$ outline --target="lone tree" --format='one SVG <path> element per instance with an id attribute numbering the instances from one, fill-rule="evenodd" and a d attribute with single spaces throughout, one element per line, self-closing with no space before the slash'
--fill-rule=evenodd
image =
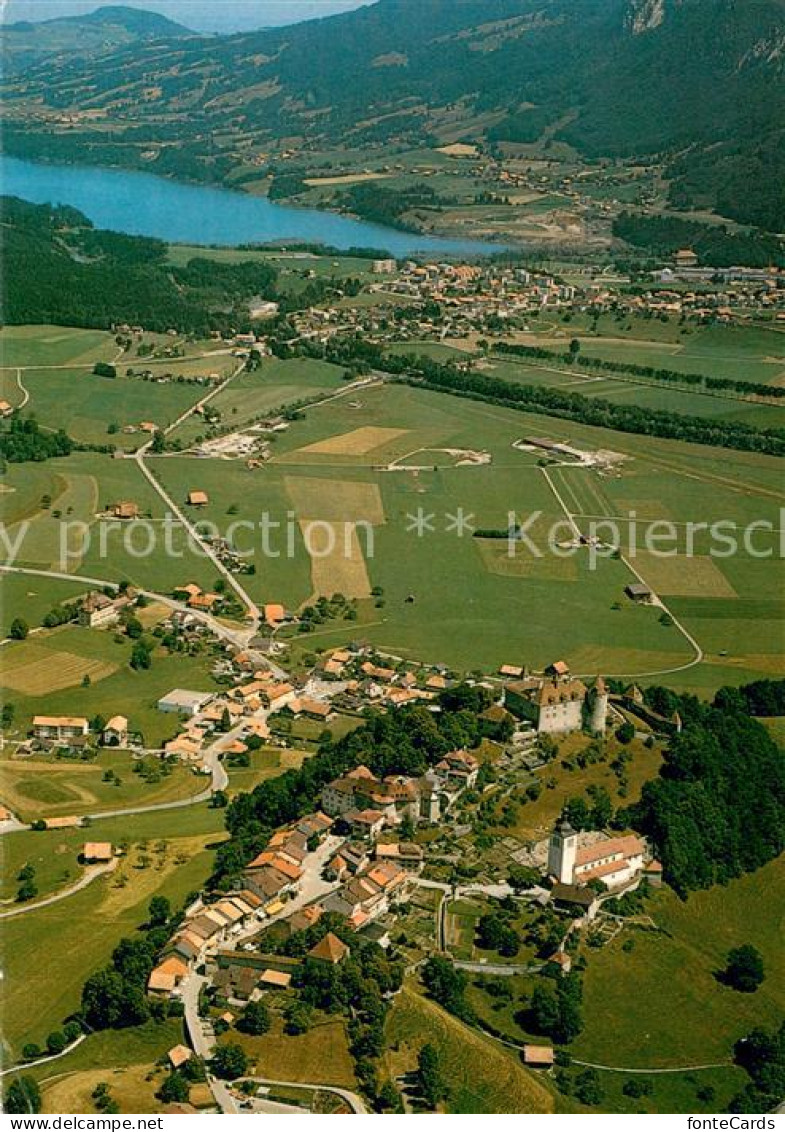
<path id="1" fill-rule="evenodd" d="M 188 1082 L 184 1076 L 176 1072 L 170 1074 L 164 1080 L 160 1088 L 158 1095 L 160 1099 L 166 1103 L 180 1103 L 189 1101 L 190 1087 Z"/>
<path id="2" fill-rule="evenodd" d="M 256 1036 L 263 1035 L 269 1031 L 271 1023 L 269 1011 L 263 1002 L 259 1001 L 248 1003 L 238 1024 L 238 1029 L 248 1034 Z"/>
<path id="3" fill-rule="evenodd" d="M 170 901 L 164 896 L 157 895 L 152 898 L 149 904 L 149 923 L 151 927 L 156 927 L 165 925 L 171 917 L 172 912 Z"/>
<path id="4" fill-rule="evenodd" d="M 212 1069 L 216 1076 L 229 1080 L 235 1080 L 244 1075 L 247 1069 L 248 1060 L 243 1048 L 235 1044 L 227 1044 L 218 1048 L 212 1060 Z"/>
<path id="5" fill-rule="evenodd" d="M 418 1080 L 424 1099 L 430 1108 L 435 1108 L 439 1101 L 447 1097 L 448 1091 L 442 1075 L 439 1053 L 432 1044 L 427 1043 L 421 1049 L 418 1055 Z"/>
<path id="6" fill-rule="evenodd" d="M 724 973 L 724 981 L 733 988 L 744 993 L 753 993 L 759 988 L 765 977 L 764 965 L 762 956 L 754 946 L 746 944 L 732 950 L 728 953 L 726 967 Z"/>

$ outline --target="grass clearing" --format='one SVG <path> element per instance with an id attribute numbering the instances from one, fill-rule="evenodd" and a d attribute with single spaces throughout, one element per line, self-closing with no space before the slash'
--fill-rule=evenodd
<path id="1" fill-rule="evenodd" d="M 27 1041 L 42 1044 L 48 1034 L 79 1006 L 81 988 L 87 977 L 107 962 L 120 937 L 133 934 L 145 920 L 150 899 L 157 893 L 167 896 L 177 907 L 188 893 L 202 886 L 212 867 L 212 853 L 205 849 L 205 836 L 178 838 L 167 828 L 168 846 L 165 860 L 156 859 L 156 867 L 137 868 L 129 863 L 128 868 L 98 881 L 64 901 L 7 921 L 3 928 L 6 963 L 0 1003 L 5 1021 L 4 1042 L 10 1056 L 15 1057 Z M 133 837 L 134 819 L 124 819 L 125 835 Z M 162 834 L 160 814 L 157 818 L 158 835 Z M 127 879 L 124 887 L 117 887 L 123 876 Z M 64 966 L 67 962 L 68 977 L 64 979 Z M 91 833 L 98 836 L 98 823 Z"/>
<path id="2" fill-rule="evenodd" d="M 364 456 L 385 447 L 405 434 L 408 430 L 397 428 L 365 426 L 309 445 L 298 450 L 302 454 L 348 456 Z"/>
<path id="3" fill-rule="evenodd" d="M 454 1113 L 553 1113 L 556 1105 L 555 1098 L 543 1080 L 523 1068 L 516 1055 L 454 1018 L 407 984 L 396 997 L 386 1023 L 386 1068 L 393 1079 L 417 1069 L 417 1053 L 425 1043 L 432 1043 L 439 1051 L 443 1072 L 451 1093 L 444 1109 Z"/>
<path id="4" fill-rule="evenodd" d="M 263 1036 L 254 1037 L 233 1031 L 222 1040 L 239 1044 L 244 1048 L 255 1066 L 256 1075 L 279 1080 L 330 1085 L 356 1090 L 357 1085 L 344 1022 L 340 1019 L 319 1021 L 305 1034 L 293 1036 L 284 1034 L 282 1018 L 275 1016 L 270 1031 Z"/>
<path id="5" fill-rule="evenodd" d="M 584 987 L 585 1029 L 573 1045 L 574 1056 L 604 1064 L 637 1067 L 668 1067 L 731 1060 L 733 1043 L 756 1026 L 775 1027 L 781 1023 L 785 1001 L 785 858 L 781 857 L 754 873 L 707 891 L 691 893 L 685 903 L 667 889 L 652 896 L 647 909 L 663 933 L 627 933 L 599 951 L 591 952 Z M 743 943 L 752 943 L 764 957 L 766 980 L 753 995 L 739 993 L 718 982 L 714 973 L 724 967 L 728 950 Z M 625 953 L 622 949 L 625 937 L 635 939 L 634 950 Z"/>

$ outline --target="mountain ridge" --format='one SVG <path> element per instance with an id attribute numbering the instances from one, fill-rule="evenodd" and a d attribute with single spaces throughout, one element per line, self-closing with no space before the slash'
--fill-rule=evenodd
<path id="1" fill-rule="evenodd" d="M 199 37 L 126 47 L 87 62 L 68 59 L 30 69 L 26 91 L 7 90 L 12 105 L 26 93 L 54 114 L 89 109 L 153 141 L 177 120 L 178 136 L 193 153 L 196 167 L 218 152 L 215 136 L 237 137 L 249 149 L 292 138 L 300 149 L 341 143 L 360 149 L 394 140 L 429 145 L 439 138 L 440 121 L 449 113 L 460 114 L 466 124 L 460 140 L 529 144 L 549 136 L 590 157 L 665 154 L 674 176 L 676 197 L 724 204 L 727 216 L 774 230 L 785 229 L 785 167 L 785 0 L 583 0 L 577 14 L 574 0 L 449 0 L 381 0 L 373 6 L 285 28 L 214 38 Z M 228 140 L 225 152 L 241 156 L 241 143 Z M 717 159 L 718 179 L 711 182 L 709 154 Z"/>

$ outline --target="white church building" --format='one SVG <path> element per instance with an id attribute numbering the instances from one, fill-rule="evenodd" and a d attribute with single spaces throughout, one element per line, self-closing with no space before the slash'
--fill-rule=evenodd
<path id="1" fill-rule="evenodd" d="M 607 889 L 614 889 L 625 885 L 639 876 L 644 868 L 645 843 L 633 834 L 599 840 L 589 845 L 580 846 L 578 834 L 565 819 L 558 823 L 551 836 L 548 848 L 548 874 L 561 884 L 583 886 L 594 880 L 600 880 Z"/>

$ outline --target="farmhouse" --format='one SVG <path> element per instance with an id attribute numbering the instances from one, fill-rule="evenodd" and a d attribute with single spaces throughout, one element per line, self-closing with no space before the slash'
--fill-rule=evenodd
<path id="1" fill-rule="evenodd" d="M 208 494 L 202 490 L 191 490 L 187 497 L 187 503 L 191 506 L 206 506 L 209 502 Z"/>
<path id="2" fill-rule="evenodd" d="M 104 728 L 102 734 L 102 741 L 105 746 L 126 746 L 128 739 L 128 735 L 129 721 L 125 716 L 117 715 L 110 719 Z"/>
<path id="3" fill-rule="evenodd" d="M 14 410 L 12 405 L 6 400 L 0 400 L 0 417 L 6 417 L 12 414 Z"/>
<path id="4" fill-rule="evenodd" d="M 653 596 L 653 591 L 646 585 L 639 583 L 634 583 L 625 586 L 625 593 L 633 602 L 646 604 L 651 603 Z"/>
<path id="5" fill-rule="evenodd" d="M 139 507 L 134 501 L 121 501 L 114 504 L 112 508 L 112 513 L 115 518 L 123 520 L 133 520 L 138 518 L 139 514 Z"/>
<path id="6" fill-rule="evenodd" d="M 74 828 L 79 827 L 82 822 L 81 817 L 75 816 L 67 816 L 63 817 L 53 817 L 44 819 L 44 827 L 48 830 Z"/>
<path id="7" fill-rule="evenodd" d="M 182 1044 L 179 1044 L 168 1051 L 167 1056 L 169 1063 L 174 1070 L 178 1069 L 183 1065 L 190 1060 L 193 1055 L 192 1049 Z"/>
<path id="8" fill-rule="evenodd" d="M 80 608 L 79 617 L 80 624 L 92 628 L 98 628 L 116 623 L 119 619 L 121 612 L 131 604 L 132 598 L 129 594 L 124 594 L 111 598 L 105 594 L 96 592 L 88 595 L 83 601 Z"/>
<path id="9" fill-rule="evenodd" d="M 104 863 L 112 860 L 114 855 L 112 843 L 108 842 L 88 842 L 83 845 L 82 856 L 85 863 Z"/>
<path id="10" fill-rule="evenodd" d="M 526 1044 L 523 1048 L 523 1056 L 524 1064 L 532 1068 L 545 1069 L 549 1069 L 553 1068 L 555 1055 L 552 1047 Z"/>
<path id="11" fill-rule="evenodd" d="M 40 739 L 61 741 L 87 735 L 89 731 L 88 719 L 81 717 L 53 716 L 38 715 L 33 718 L 33 731 L 35 736 Z"/>

